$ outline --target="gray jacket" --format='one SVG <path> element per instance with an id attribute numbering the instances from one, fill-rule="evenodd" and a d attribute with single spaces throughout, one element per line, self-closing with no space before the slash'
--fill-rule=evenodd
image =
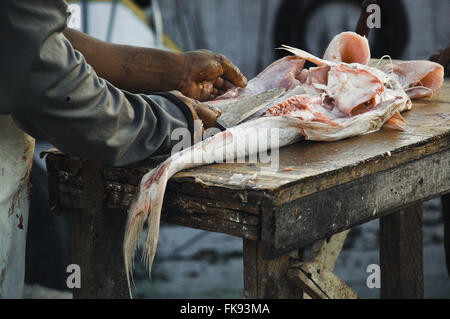
<path id="1" fill-rule="evenodd" d="M 145 159 L 152 155 L 168 153 L 175 142 L 171 140 L 171 132 L 177 127 L 193 128 L 192 114 L 184 103 L 170 94 L 152 95 L 134 94 L 118 89 L 103 79 L 98 77 L 79 52 L 73 49 L 70 43 L 61 32 L 65 29 L 68 16 L 67 3 L 61 0 L 1 0 L 0 5 L 0 38 L 2 42 L 0 53 L 0 114 L 10 114 L 21 128 L 30 135 L 45 138 L 62 151 L 68 154 L 97 160 L 116 166 L 131 164 Z"/>

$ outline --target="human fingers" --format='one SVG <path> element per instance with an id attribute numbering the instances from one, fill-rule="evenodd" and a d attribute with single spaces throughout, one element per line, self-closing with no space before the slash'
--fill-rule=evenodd
<path id="1" fill-rule="evenodd" d="M 200 95 L 198 99 L 200 101 L 204 101 L 208 100 L 213 93 L 214 89 L 214 87 L 212 83 L 210 82 L 203 82 L 198 84 L 199 87 Z"/>
<path id="2" fill-rule="evenodd" d="M 227 80 L 236 86 L 243 87 L 247 86 L 247 80 L 245 77 L 236 66 L 229 61 L 225 56 L 220 54 L 216 54 L 216 58 L 221 65 L 223 69 L 223 74 L 222 76 L 224 80 Z"/>
<path id="3" fill-rule="evenodd" d="M 217 117 L 220 116 L 220 111 L 216 110 L 214 110 L 206 105 L 204 104 L 199 103 L 194 106 L 194 107 L 197 114 L 203 123 L 205 128 L 209 128 L 214 126 L 216 122 Z"/>

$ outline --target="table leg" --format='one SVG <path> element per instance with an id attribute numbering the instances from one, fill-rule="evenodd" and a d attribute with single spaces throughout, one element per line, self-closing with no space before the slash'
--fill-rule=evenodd
<path id="1" fill-rule="evenodd" d="M 305 293 L 303 299 L 354 299 L 358 298 L 357 294 L 338 277 L 333 272 L 339 255 L 342 249 L 349 230 L 347 230 L 325 239 L 320 240 L 314 243 L 308 255 L 303 257 L 301 262 L 290 267 L 289 275 L 292 280 L 303 289 Z"/>
<path id="2" fill-rule="evenodd" d="M 101 298 L 111 299 L 118 298 L 129 298 L 128 288 L 125 276 L 122 249 L 126 211 L 120 210 L 104 209 L 103 204 L 104 197 L 103 184 L 101 177 L 101 164 L 87 161 L 83 165 L 83 178 L 84 188 L 82 202 L 82 210 L 70 214 L 72 262 L 80 266 L 81 274 L 81 288 L 73 288 L 73 295 L 74 299 Z"/>
<path id="3" fill-rule="evenodd" d="M 445 256 L 448 273 L 450 277 L 450 194 L 447 194 L 441 197 L 442 205 L 442 210 L 444 222 L 444 242 Z"/>
<path id="4" fill-rule="evenodd" d="M 244 284 L 244 298 L 251 299 L 301 299 L 303 295 L 303 291 L 290 279 L 288 275 L 289 267 L 298 261 L 298 259 L 293 258 L 286 254 L 271 260 L 264 260 L 262 257 L 262 242 L 243 239 Z"/>
<path id="5" fill-rule="evenodd" d="M 420 203 L 406 208 L 386 216 L 380 218 L 380 257 L 381 279 L 381 298 L 393 299 L 408 298 L 424 298 L 423 275 L 423 256 L 422 233 L 423 218 L 422 213 L 422 204 Z"/>

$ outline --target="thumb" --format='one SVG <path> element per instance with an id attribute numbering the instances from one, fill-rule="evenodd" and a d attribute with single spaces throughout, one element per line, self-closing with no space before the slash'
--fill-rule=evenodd
<path id="1" fill-rule="evenodd" d="M 208 128 L 215 126 L 216 119 L 222 114 L 219 110 L 215 109 L 214 110 L 208 106 L 204 104 L 196 104 L 195 106 L 195 110 L 198 116 L 202 121 L 203 122 L 205 127 Z"/>

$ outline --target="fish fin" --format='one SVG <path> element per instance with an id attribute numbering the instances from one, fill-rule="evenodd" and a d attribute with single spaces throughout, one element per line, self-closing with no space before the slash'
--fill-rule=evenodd
<path id="1" fill-rule="evenodd" d="M 387 128 L 402 131 L 406 131 L 407 125 L 407 123 L 405 119 L 401 116 L 400 112 L 396 111 L 393 116 L 387 120 L 383 126 L 383 128 Z"/>
<path id="2" fill-rule="evenodd" d="M 415 61 L 407 61 L 401 62 L 391 65 L 384 65 L 380 67 L 380 69 L 396 79 L 403 87 L 410 98 L 414 99 L 426 97 L 430 96 L 442 87 L 444 79 L 444 70 L 443 66 L 434 62 L 422 60 L 417 60 Z"/>
<path id="3" fill-rule="evenodd" d="M 282 45 L 282 47 L 277 49 L 281 49 L 286 50 L 303 59 L 311 62 L 319 66 L 326 65 L 335 65 L 335 63 L 321 59 L 307 52 L 300 49 L 285 45 Z"/>
<path id="4" fill-rule="evenodd" d="M 426 97 L 430 97 L 435 92 L 431 88 L 420 85 L 419 85 L 417 86 L 416 86 L 405 89 L 405 93 L 412 99 L 417 99 Z"/>

